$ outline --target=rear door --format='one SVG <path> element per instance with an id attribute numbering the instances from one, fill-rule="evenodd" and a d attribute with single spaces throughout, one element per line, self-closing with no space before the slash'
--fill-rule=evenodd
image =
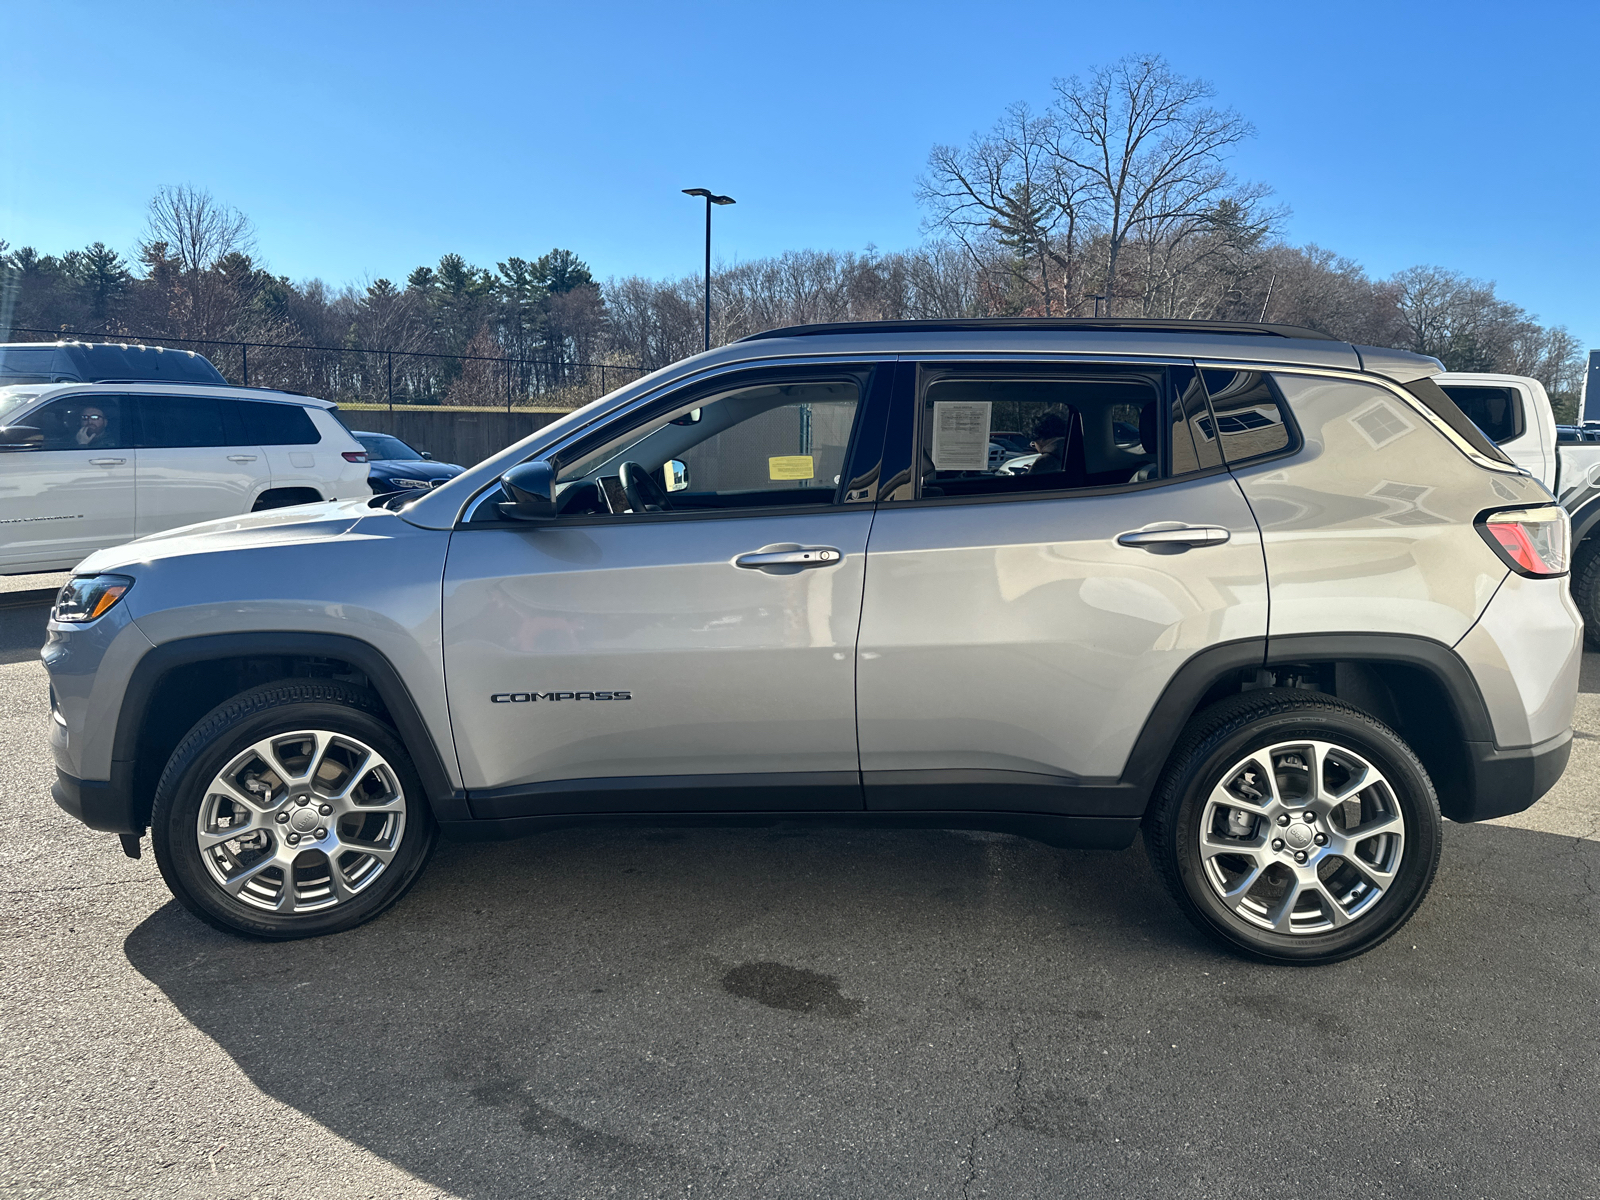
<path id="1" fill-rule="evenodd" d="M 861 760 L 869 809 L 982 809 L 1111 814 L 1118 799 L 1103 790 L 1123 774 L 1136 739 L 1173 674 L 1194 653 L 1225 642 L 1261 653 L 1267 624 L 1266 581 L 1259 534 L 1243 493 L 1222 464 L 1204 395 L 1192 367 L 1110 365 L 1009 365 L 976 361 L 921 364 L 901 422 L 914 447 L 908 481 L 880 506 L 870 540 L 857 669 Z M 989 430 L 1025 430 L 1038 458 L 1020 473 L 1004 476 L 987 468 Z"/>
<path id="2" fill-rule="evenodd" d="M 238 443 L 243 432 L 232 432 L 231 401 L 213 396 L 143 394 L 133 398 L 139 412 L 140 448 L 138 534 L 142 536 L 178 527 L 248 512 L 267 479 L 260 446 Z"/>
<path id="3" fill-rule="evenodd" d="M 452 538 L 444 587 L 444 653 L 453 730 L 474 814 L 481 818 L 598 811 L 860 810 L 853 664 L 874 488 L 850 480 L 876 471 L 846 465 L 853 433 L 867 424 L 868 397 L 893 369 L 851 364 L 732 374 L 679 393 L 647 416 L 624 419 L 559 467 L 561 518 L 537 526 L 498 518 L 492 495 Z M 628 464 L 638 465 L 659 495 L 627 494 Z M 882 426 L 856 440 L 877 449 Z"/>
<path id="4" fill-rule="evenodd" d="M 0 572 L 15 573 L 68 569 L 96 550 L 124 543 L 136 535 L 136 454 L 128 432 L 129 398 L 115 395 L 74 395 L 57 399 L 10 423 L 0 450 Z"/>

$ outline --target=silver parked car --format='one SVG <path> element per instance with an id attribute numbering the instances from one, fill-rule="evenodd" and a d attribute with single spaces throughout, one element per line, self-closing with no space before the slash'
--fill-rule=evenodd
<path id="1" fill-rule="evenodd" d="M 1569 753 L 1582 629 L 1565 584 L 1569 520 L 1542 485 L 1512 465 L 1432 382 L 1438 362 L 1277 326 L 1106 320 L 902 322 L 781 329 L 685 360 L 579 410 L 425 495 L 243 516 L 95 554 L 59 596 L 46 647 L 60 806 L 137 854 L 148 826 L 162 874 L 183 905 L 214 926 L 274 939 L 347 930 L 393 905 L 420 872 L 437 835 L 505 837 L 582 822 L 811 820 L 1010 831 L 1068 846 L 1125 848 L 1140 830 L 1159 874 L 1196 924 L 1238 951 L 1283 964 L 1332 962 L 1376 946 L 1408 919 L 1426 895 L 1440 855 L 1441 817 L 1470 822 L 1526 809 L 1560 777 Z M 1030 430 L 1038 458 L 1016 474 L 989 469 L 992 430 Z"/>

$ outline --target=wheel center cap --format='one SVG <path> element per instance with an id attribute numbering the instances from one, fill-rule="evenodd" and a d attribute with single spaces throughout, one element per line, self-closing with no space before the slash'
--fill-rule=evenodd
<path id="1" fill-rule="evenodd" d="M 1294 824 L 1284 831 L 1284 839 L 1290 847 L 1297 849 L 1303 849 L 1311 845 L 1313 838 L 1313 829 L 1307 824 Z"/>
<path id="2" fill-rule="evenodd" d="M 289 822 L 290 828 L 296 832 L 304 834 L 312 831 L 317 828 L 321 820 L 319 813 L 314 807 L 307 806 L 296 809 L 292 812 Z"/>

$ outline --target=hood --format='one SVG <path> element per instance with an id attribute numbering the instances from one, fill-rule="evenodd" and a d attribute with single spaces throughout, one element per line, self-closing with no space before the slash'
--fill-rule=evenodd
<path id="1" fill-rule="evenodd" d="M 458 465 L 430 460 L 415 460 L 407 459 L 397 460 L 369 460 L 369 467 L 386 476 L 433 480 L 451 478 L 463 472 L 464 468 Z"/>
<path id="2" fill-rule="evenodd" d="M 168 558 L 264 546 L 329 540 L 348 534 L 360 520 L 374 514 L 367 499 L 294 506 L 227 518 L 171 529 L 92 554 L 74 569 L 74 574 L 88 574 L 136 568 L 140 564 Z"/>

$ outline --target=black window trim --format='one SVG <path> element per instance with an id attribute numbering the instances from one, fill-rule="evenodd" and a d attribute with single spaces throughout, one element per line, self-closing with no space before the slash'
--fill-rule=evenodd
<path id="1" fill-rule="evenodd" d="M 628 430 L 648 424 L 677 409 L 690 410 L 710 396 L 749 385 L 743 381 L 757 375 L 762 381 L 781 382 L 783 377 L 850 379 L 862 388 L 834 499 L 826 503 L 765 505 L 722 509 L 676 509 L 658 513 L 614 513 L 561 516 L 550 524 L 565 528 L 631 523 L 743 518 L 761 516 L 872 512 L 875 504 L 844 502 L 842 498 L 852 476 L 848 473 L 855 462 L 871 406 L 892 404 L 897 361 L 892 355 L 871 358 L 837 359 L 791 363 L 775 362 L 746 367 L 742 365 L 685 383 L 636 408 L 614 414 L 619 422 L 604 420 L 584 430 L 546 457 L 556 471 L 621 435 L 613 432 L 625 416 Z M 492 482 L 465 504 L 455 529 L 544 528 L 502 517 L 495 508 L 497 483 Z"/>
<path id="2" fill-rule="evenodd" d="M 878 502 L 896 507 L 930 507 L 959 504 L 1014 503 L 1121 495 L 1227 474 L 1228 468 L 1225 459 L 1216 466 L 1146 481 L 1088 487 L 956 496 L 923 496 L 920 460 L 923 442 L 924 400 L 926 388 L 936 377 L 929 379 L 929 369 L 965 374 L 999 369 L 1020 374 L 1043 374 L 1059 370 L 1079 372 L 1096 368 L 1142 368 L 1163 378 L 1159 390 L 1164 399 L 1170 393 L 1170 372 L 1174 369 L 1198 369 L 1193 360 L 1176 358 L 1068 358 L 1064 356 L 1030 356 L 1026 358 L 978 357 L 970 353 L 958 356 L 938 357 L 921 354 L 902 356 L 902 364 L 914 374 L 909 398 L 913 409 L 911 460 L 914 495 L 912 499 Z M 1168 466 L 1172 449 L 1167 445 Z"/>

